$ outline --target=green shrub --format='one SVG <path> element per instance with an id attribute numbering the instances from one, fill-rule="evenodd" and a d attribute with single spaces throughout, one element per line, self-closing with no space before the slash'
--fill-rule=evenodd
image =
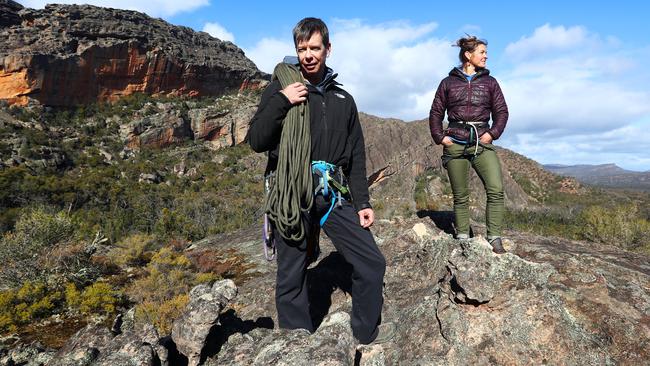
<path id="1" fill-rule="evenodd" d="M 430 181 L 428 177 L 431 171 L 425 171 L 424 173 L 419 175 L 416 179 L 416 182 L 414 190 L 414 195 L 415 207 L 416 211 L 423 210 L 429 210 L 433 211 L 439 209 L 437 200 L 432 196 L 427 187 Z"/>
<path id="2" fill-rule="evenodd" d="M 172 321 L 181 314 L 188 300 L 187 295 L 191 288 L 201 283 L 211 282 L 219 277 L 211 273 L 196 273 L 196 269 L 192 264 L 188 257 L 170 247 L 164 247 L 154 254 L 146 268 L 146 275 L 132 283 L 128 289 L 129 296 L 136 302 L 136 319 L 140 321 L 148 321 L 155 325 L 161 334 L 169 334 Z"/>
<path id="3" fill-rule="evenodd" d="M 650 239 L 647 234 L 650 233 L 650 222 L 643 218 L 639 217 L 639 207 L 634 204 L 624 204 L 611 207 L 593 206 L 589 207 L 582 211 L 579 217 L 583 224 L 584 229 L 582 234 L 585 239 L 595 241 L 607 243 L 627 249 L 632 249 L 643 248 L 650 245 Z"/>
<path id="4" fill-rule="evenodd" d="M 117 243 L 114 248 L 110 251 L 109 256 L 115 264 L 122 265 L 144 265 L 150 261 L 155 242 L 155 238 L 151 235 L 147 234 L 134 234 Z"/>
<path id="5" fill-rule="evenodd" d="M 111 315 L 115 313 L 117 305 L 120 305 L 121 293 L 113 289 L 109 284 L 102 282 L 96 282 L 90 286 L 86 287 L 81 294 L 80 298 L 79 307 L 80 312 L 87 315 L 94 314 Z"/>
<path id="6" fill-rule="evenodd" d="M 32 321 L 50 316 L 59 306 L 63 301 L 63 294 L 59 291 L 48 289 L 44 283 L 40 282 L 26 282 L 19 288 L 0 291 L 0 331 L 15 331 L 21 325 L 27 324 Z"/>
<path id="7" fill-rule="evenodd" d="M 75 231 L 75 225 L 65 212 L 50 213 L 43 209 L 34 209 L 21 214 L 15 226 L 14 232 L 7 232 L 0 239 L 0 262 L 4 264 L 0 271 L 0 279 L 6 285 L 13 287 L 21 285 L 24 281 L 37 280 L 43 280 L 50 273 L 44 270 L 46 262 L 42 256 L 46 252 L 58 244 L 72 239 Z"/>
<path id="8" fill-rule="evenodd" d="M 135 318 L 139 321 L 147 322 L 147 323 L 153 324 L 161 335 L 166 335 L 171 334 L 173 321 L 180 316 L 187 305 L 189 301 L 189 295 L 185 294 L 180 294 L 168 300 L 164 300 L 161 302 L 149 301 L 145 301 L 136 307 Z"/>

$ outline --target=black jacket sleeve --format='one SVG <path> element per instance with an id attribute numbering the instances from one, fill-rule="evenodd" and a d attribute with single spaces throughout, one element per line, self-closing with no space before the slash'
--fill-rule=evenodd
<path id="1" fill-rule="evenodd" d="M 263 93 L 257 110 L 250 123 L 247 140 L 253 150 L 257 152 L 264 152 L 274 149 L 279 143 L 281 135 L 283 121 L 292 105 L 288 99 L 281 91 L 281 86 L 278 80 L 273 80 L 267 87 Z"/>
<path id="2" fill-rule="evenodd" d="M 365 143 L 356 105 L 352 102 L 352 111 L 350 117 L 350 132 L 349 139 L 351 146 L 351 156 L 349 164 L 349 171 L 348 175 L 350 188 L 354 206 L 357 211 L 367 208 L 371 208 L 369 201 L 369 194 L 366 171 Z"/>

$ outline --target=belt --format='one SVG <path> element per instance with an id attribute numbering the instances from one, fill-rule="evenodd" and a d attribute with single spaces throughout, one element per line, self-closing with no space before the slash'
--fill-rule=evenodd
<path id="1" fill-rule="evenodd" d="M 478 128 L 486 128 L 490 127 L 488 122 L 478 121 L 452 121 L 454 122 L 449 122 L 448 127 L 449 128 L 461 128 L 468 129 L 473 127 Z"/>

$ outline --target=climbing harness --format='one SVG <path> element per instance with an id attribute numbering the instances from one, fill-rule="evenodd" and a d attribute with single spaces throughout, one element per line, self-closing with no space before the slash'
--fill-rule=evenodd
<path id="1" fill-rule="evenodd" d="M 490 149 L 490 148 L 481 143 L 478 132 L 479 128 L 487 127 L 489 126 L 487 122 L 464 121 L 456 122 L 449 122 L 448 128 L 462 128 L 469 131 L 469 137 L 465 140 L 457 139 L 452 136 L 448 136 L 453 142 L 464 146 L 463 152 L 460 156 L 454 157 L 443 155 L 442 158 L 443 167 L 446 167 L 448 162 L 457 158 L 467 158 L 469 155 L 469 160 L 472 160 L 482 153 L 483 149 L 479 151 L 479 147 L 486 149 Z M 471 146 L 473 146 L 473 152 L 469 151 Z"/>
<path id="2" fill-rule="evenodd" d="M 318 184 L 314 191 L 314 196 L 320 194 L 326 199 L 330 199 L 331 203 L 328 210 L 319 221 L 321 227 L 324 225 L 331 212 L 335 205 L 339 208 L 342 204 L 342 200 L 345 200 L 345 197 L 349 197 L 349 188 L 344 184 L 342 168 L 324 161 L 311 161 L 312 173 L 318 176 Z M 337 173 L 340 181 L 337 181 L 333 175 Z"/>

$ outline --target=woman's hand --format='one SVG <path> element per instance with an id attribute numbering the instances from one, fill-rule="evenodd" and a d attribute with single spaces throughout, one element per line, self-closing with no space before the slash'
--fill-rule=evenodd
<path id="1" fill-rule="evenodd" d="M 453 145 L 453 142 L 450 137 L 446 136 L 442 138 L 442 145 L 446 146 L 450 146 Z"/>
<path id="2" fill-rule="evenodd" d="M 493 138 L 492 137 L 489 133 L 486 132 L 480 136 L 480 142 L 483 144 L 490 144 L 493 142 Z"/>
<path id="3" fill-rule="evenodd" d="M 295 105 L 303 102 L 307 100 L 308 91 L 307 87 L 303 84 L 299 82 L 291 84 L 284 88 L 281 92 L 285 95 L 292 105 Z"/>

